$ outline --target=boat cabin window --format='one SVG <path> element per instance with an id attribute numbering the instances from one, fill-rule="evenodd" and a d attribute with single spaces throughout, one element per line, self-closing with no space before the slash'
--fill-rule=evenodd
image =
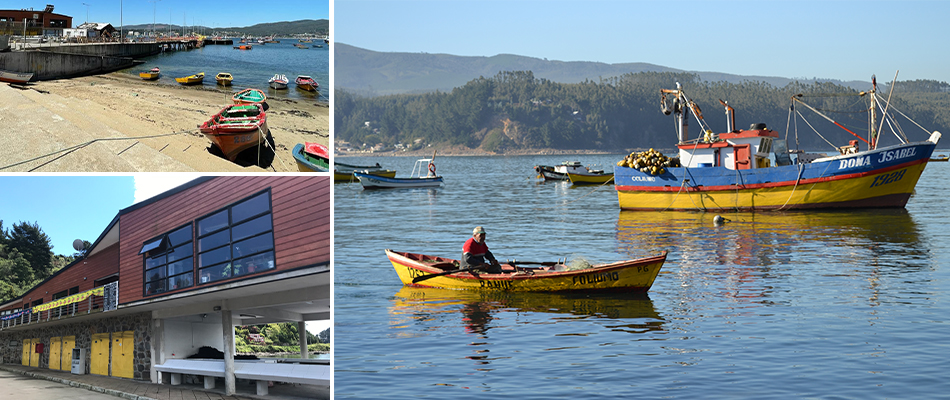
<path id="1" fill-rule="evenodd" d="M 762 137 L 759 146 L 757 150 L 757 153 L 770 153 L 771 151 L 773 139 L 766 137 Z"/>
<path id="2" fill-rule="evenodd" d="M 274 245 L 271 194 L 268 190 L 247 198 L 198 220 L 198 268 L 199 284 L 205 284 L 238 276 L 269 270 L 275 268 Z"/>
<path id="3" fill-rule="evenodd" d="M 787 142 L 784 140 L 779 140 L 777 139 L 773 141 L 773 150 L 776 163 L 777 166 L 783 166 L 792 165 L 792 161 L 787 148 Z"/>

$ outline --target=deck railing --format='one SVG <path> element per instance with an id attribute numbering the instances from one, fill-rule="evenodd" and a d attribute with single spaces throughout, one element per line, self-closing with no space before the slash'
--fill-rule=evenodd
<path id="1" fill-rule="evenodd" d="M 117 306 L 118 294 L 118 282 L 113 282 L 96 288 L 24 310 L 5 316 L 0 316 L 0 330 L 26 325 L 47 323 L 51 321 L 99 312 L 105 312 L 115 310 Z"/>

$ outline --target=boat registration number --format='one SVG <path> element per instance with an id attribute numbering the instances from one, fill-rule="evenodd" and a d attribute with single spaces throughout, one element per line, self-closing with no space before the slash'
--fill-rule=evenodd
<path id="1" fill-rule="evenodd" d="M 895 182 L 900 181 L 904 175 L 907 169 L 906 168 L 888 174 L 884 174 L 876 176 L 870 187 L 874 187 L 883 185 Z"/>
<path id="2" fill-rule="evenodd" d="M 246 135 L 241 135 L 235 136 L 234 141 L 234 143 L 244 143 L 249 142 L 252 140 L 253 134 L 248 134 Z"/>

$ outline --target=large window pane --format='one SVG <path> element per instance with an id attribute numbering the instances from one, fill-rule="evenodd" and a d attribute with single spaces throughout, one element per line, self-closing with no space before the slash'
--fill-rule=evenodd
<path id="1" fill-rule="evenodd" d="M 233 257 L 240 257 L 260 252 L 265 250 L 269 250 L 273 248 L 273 233 L 268 233 L 233 244 Z"/>
<path id="2" fill-rule="evenodd" d="M 231 277 L 230 276 L 231 266 L 230 262 L 217 265 L 199 270 L 199 283 L 205 283 L 211 282 Z"/>
<path id="3" fill-rule="evenodd" d="M 192 243 L 187 244 L 173 249 L 167 253 L 168 262 L 172 262 L 181 259 L 185 257 L 190 257 L 192 254 Z"/>
<path id="4" fill-rule="evenodd" d="M 225 227 L 229 225 L 228 214 L 227 210 L 223 210 L 203 219 L 198 222 L 198 228 L 199 226 L 198 235 L 201 236 L 213 232 Z"/>
<path id="5" fill-rule="evenodd" d="M 199 240 L 199 252 L 203 252 L 230 243 L 230 230 L 225 230 L 200 239 Z"/>
<path id="6" fill-rule="evenodd" d="M 270 210 L 269 196 L 266 192 L 242 202 L 232 207 L 232 223 L 238 223 L 251 217 L 259 215 Z"/>
<path id="7" fill-rule="evenodd" d="M 199 256 L 199 268 L 219 263 L 225 261 L 229 260 L 231 257 L 230 247 L 225 247 L 218 249 L 214 250 L 204 253 Z"/>
<path id="8" fill-rule="evenodd" d="M 161 265 L 165 264 L 166 258 L 163 253 L 162 255 L 154 257 L 149 257 L 145 259 L 145 269 L 151 269 Z"/>
<path id="9" fill-rule="evenodd" d="M 178 261 L 173 263 L 169 263 L 167 267 L 167 273 L 169 276 L 176 275 L 187 272 L 193 272 L 193 260 L 190 256 L 189 258 Z"/>
<path id="10" fill-rule="evenodd" d="M 193 284 L 192 273 L 185 274 L 176 276 L 169 278 L 169 290 L 181 289 L 182 288 L 191 287 Z"/>
<path id="11" fill-rule="evenodd" d="M 244 275 L 263 271 L 274 268 L 274 253 L 271 251 L 242 259 L 234 260 L 234 267 L 235 275 Z"/>
<path id="12" fill-rule="evenodd" d="M 233 241 L 237 241 L 272 229 L 271 215 L 268 214 L 234 226 L 232 230 Z"/>
<path id="13" fill-rule="evenodd" d="M 157 280 L 164 279 L 166 276 L 165 268 L 163 267 L 153 269 L 145 271 L 146 282 L 156 281 Z"/>
<path id="14" fill-rule="evenodd" d="M 146 295 L 161 293 L 165 291 L 165 280 L 160 280 L 152 282 L 146 284 Z"/>
<path id="15" fill-rule="evenodd" d="M 192 238 L 191 225 L 189 225 L 172 232 L 168 234 L 168 238 L 171 246 L 178 246 L 185 243 L 190 242 Z"/>

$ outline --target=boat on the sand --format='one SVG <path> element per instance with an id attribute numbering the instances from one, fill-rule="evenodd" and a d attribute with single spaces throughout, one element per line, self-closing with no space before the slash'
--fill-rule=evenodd
<path id="1" fill-rule="evenodd" d="M 268 132 L 266 114 L 261 104 L 240 104 L 227 106 L 216 114 L 210 119 L 199 126 L 200 131 L 211 140 L 214 146 L 218 147 L 225 157 L 233 162 L 242 151 L 259 145 Z"/>
<path id="2" fill-rule="evenodd" d="M 235 104 L 247 104 L 264 103 L 267 98 L 265 93 L 258 89 L 249 88 L 242 90 L 232 96 L 232 99 Z"/>
<path id="3" fill-rule="evenodd" d="M 159 79 L 160 75 L 160 68 L 158 67 L 154 67 L 148 71 L 144 71 L 139 73 L 140 78 L 144 80 L 155 80 Z"/>
<path id="4" fill-rule="evenodd" d="M 0 81 L 4 82 L 13 83 L 24 83 L 29 82 L 32 78 L 34 74 L 32 73 L 27 73 L 7 71 L 0 70 Z"/>
<path id="5" fill-rule="evenodd" d="M 486 273 L 468 268 L 459 269 L 459 260 L 417 253 L 401 252 L 386 249 L 385 252 L 400 279 L 404 285 L 457 289 L 529 292 L 610 292 L 645 293 L 650 289 L 667 257 L 667 251 L 656 256 L 595 265 L 584 265 L 576 269 L 571 267 L 570 263 L 520 263 L 513 261 L 502 263 L 502 273 Z M 530 268 L 524 266 L 542 264 L 541 268 Z M 437 274 L 441 276 L 428 277 Z"/>
<path id="6" fill-rule="evenodd" d="M 300 143 L 296 144 L 292 152 L 298 167 L 298 171 L 303 172 L 329 172 L 329 152 L 326 146 L 318 143 L 308 143 Z"/>
<path id="7" fill-rule="evenodd" d="M 732 107 L 720 100 L 727 112 L 727 130 L 717 135 L 705 125 L 703 134 L 696 138 L 688 139 L 688 119 L 694 119 L 703 124 L 701 113 L 679 84 L 675 90 L 661 89 L 661 111 L 677 119 L 678 155 L 670 158 L 653 150 L 630 154 L 615 167 L 615 184 L 620 208 L 624 210 L 659 210 L 742 211 L 834 208 L 849 209 L 860 208 L 905 207 L 941 136 L 940 132 L 925 132 L 930 135 L 926 140 L 913 142 L 905 138 L 903 131 L 893 131 L 901 143 L 879 148 L 878 127 L 900 126 L 893 119 L 903 113 L 876 93 L 876 81 L 872 76 L 872 88 L 865 92 L 854 92 L 853 96 L 868 96 L 870 119 L 868 138 L 858 136 L 819 110 L 804 102 L 801 95 L 792 96 L 794 118 L 799 118 L 802 110 L 810 110 L 847 131 L 862 141 L 850 140 L 848 145 L 834 148 L 832 155 L 807 153 L 800 150 L 787 150 L 788 143 L 779 134 L 762 123 L 752 124 L 749 129 L 736 129 Z M 879 112 L 887 119 L 888 124 L 880 124 L 876 119 Z M 665 100 L 668 94 L 675 98 L 671 108 Z M 843 94 L 828 94 L 839 97 Z"/>
<path id="8" fill-rule="evenodd" d="M 203 80 L 205 76 L 205 72 L 202 72 L 197 74 L 185 77 L 175 78 L 176 82 L 183 85 L 194 85 L 203 83 Z"/>

